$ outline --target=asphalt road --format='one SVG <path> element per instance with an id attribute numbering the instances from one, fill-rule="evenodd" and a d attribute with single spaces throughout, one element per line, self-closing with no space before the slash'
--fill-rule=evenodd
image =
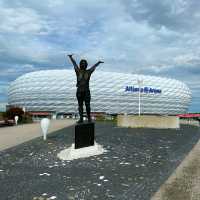
<path id="1" fill-rule="evenodd" d="M 118 128 L 112 123 L 96 123 L 96 141 L 103 146 L 108 152 L 102 155 L 71 161 L 62 161 L 58 159 L 56 155 L 65 148 L 69 147 L 74 140 L 74 125 L 51 134 L 46 142 L 39 138 L 0 152 L 0 196 L 2 200 L 47 200 L 51 199 L 66 200 L 79 199 L 90 200 L 94 199 L 103 200 L 116 199 L 129 200 L 142 200 L 149 199 L 165 181 L 197 142 L 200 136 L 199 128 L 192 126 L 181 126 L 180 130 L 133 129 L 129 128 Z"/>

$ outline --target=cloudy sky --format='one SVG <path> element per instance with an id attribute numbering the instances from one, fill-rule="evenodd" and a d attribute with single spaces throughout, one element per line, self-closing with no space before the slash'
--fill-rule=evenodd
<path id="1" fill-rule="evenodd" d="M 25 73 L 42 69 L 58 69 L 71 68 L 71 65 L 65 57 L 66 53 L 74 52 L 77 58 L 86 57 L 91 65 L 100 58 L 106 62 L 98 70 L 145 74 L 175 78 L 184 82 L 191 88 L 193 95 L 192 105 L 190 107 L 190 112 L 200 112 L 200 42 L 200 1 L 194 0 L 82 0 L 0 0 L 0 102 L 7 102 L 7 90 L 9 83 L 20 75 Z"/>

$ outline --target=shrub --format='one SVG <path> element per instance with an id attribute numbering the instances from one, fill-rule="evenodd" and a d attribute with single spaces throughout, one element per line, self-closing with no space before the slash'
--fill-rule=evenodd
<path id="1" fill-rule="evenodd" d="M 101 115 L 97 116 L 96 117 L 96 121 L 105 121 L 105 116 Z"/>
<path id="2" fill-rule="evenodd" d="M 0 120 L 4 120 L 4 115 L 6 115 L 2 112 L 0 112 Z"/>
<path id="3" fill-rule="evenodd" d="M 33 122 L 32 117 L 29 113 L 26 113 L 26 114 L 22 116 L 22 119 L 20 123 L 32 123 Z"/>

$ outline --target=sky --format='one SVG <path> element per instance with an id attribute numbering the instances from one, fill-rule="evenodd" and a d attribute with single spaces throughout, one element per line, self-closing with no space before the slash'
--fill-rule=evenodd
<path id="1" fill-rule="evenodd" d="M 106 62 L 98 68 L 103 71 L 110 71 L 151 75 L 178 79 L 188 85 L 192 92 L 192 102 L 189 109 L 190 112 L 200 112 L 200 31 L 200 1 L 193 0 L 100 0 L 35 0 L 0 0 L 0 102 L 6 102 L 9 83 L 24 73 L 40 70 L 55 69 L 65 69 L 72 68 L 71 64 L 65 54 L 74 53 L 76 59 L 85 58 L 89 61 L 89 66 L 100 60 Z"/>

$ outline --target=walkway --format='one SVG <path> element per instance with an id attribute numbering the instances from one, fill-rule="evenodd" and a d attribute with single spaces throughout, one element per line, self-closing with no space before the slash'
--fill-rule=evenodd
<path id="1" fill-rule="evenodd" d="M 15 126 L 11 127 L 6 127 L 0 128 L 0 151 L 12 147 L 30 140 L 38 137 L 42 136 L 41 128 L 40 127 L 40 123 L 31 123 L 33 124 L 28 124 Z M 66 120 L 53 120 L 51 121 L 48 133 L 49 133 L 65 128 L 74 124 L 76 122 L 73 120 L 68 119 Z"/>

